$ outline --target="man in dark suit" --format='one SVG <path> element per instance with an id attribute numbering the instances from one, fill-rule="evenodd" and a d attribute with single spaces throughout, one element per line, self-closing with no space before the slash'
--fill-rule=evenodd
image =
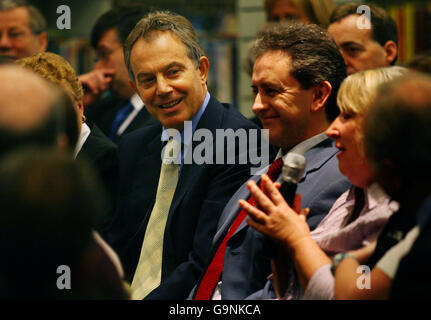
<path id="1" fill-rule="evenodd" d="M 95 123 L 105 135 L 115 142 L 124 134 L 154 122 L 138 95 L 134 92 L 129 83 L 128 74 L 124 61 L 123 50 L 124 41 L 137 22 L 141 19 L 145 12 L 142 7 L 134 6 L 130 7 L 121 7 L 112 9 L 100 16 L 93 27 L 91 35 L 91 43 L 96 51 L 98 60 L 92 72 L 78 76 L 83 85 L 85 92 L 84 98 L 85 114 L 89 122 Z"/>
<path id="2" fill-rule="evenodd" d="M 252 132 L 261 132 L 258 128 L 229 105 L 220 103 L 208 93 L 206 84 L 209 68 L 209 62 L 203 51 L 192 25 L 185 17 L 169 12 L 152 12 L 139 22 L 129 36 L 125 44 L 125 58 L 133 87 L 145 103 L 146 108 L 159 123 L 137 130 L 123 139 L 119 146 L 120 186 L 118 212 L 111 229 L 109 241 L 122 259 L 135 299 L 185 299 L 198 278 L 210 247 L 220 213 L 228 200 L 238 187 L 251 176 L 251 161 L 239 161 L 244 155 L 248 157 L 248 150 L 242 152 L 241 148 L 247 146 Z M 165 164 L 165 158 L 169 146 L 178 142 L 182 152 L 172 155 L 177 164 Z M 229 144 L 229 134 L 220 138 L 220 131 L 229 131 L 233 134 L 244 135 L 246 139 L 243 144 Z M 269 158 L 269 148 L 261 151 Z M 158 234 L 153 236 L 156 229 Z"/>
<path id="3" fill-rule="evenodd" d="M 342 57 L 330 35 L 317 25 L 288 24 L 283 23 L 269 26 L 260 32 L 251 49 L 251 55 L 253 62 L 252 88 L 255 98 L 253 110 L 262 122 L 265 129 L 269 129 L 269 142 L 280 148 L 278 157 L 290 153 L 301 153 L 306 159 L 305 173 L 299 182 L 298 191 L 302 196 L 302 206 L 311 208 L 307 220 L 311 229 L 315 228 L 329 210 L 336 199 L 349 187 L 349 183 L 338 170 L 337 149 L 325 134 L 326 129 L 339 112 L 336 103 L 336 97 L 339 86 L 346 75 L 345 65 Z M 263 288 L 271 271 L 270 259 L 278 253 L 278 247 L 258 232 L 249 227 L 237 201 L 241 200 L 251 197 L 245 183 L 232 198 L 222 213 L 204 273 L 189 297 L 197 299 L 243 299 L 258 290 Z M 279 170 L 271 179 L 281 181 L 281 175 Z M 264 292 L 267 298 L 271 297 L 272 287 Z M 276 163 L 277 159 L 268 170 L 268 174 Z"/>

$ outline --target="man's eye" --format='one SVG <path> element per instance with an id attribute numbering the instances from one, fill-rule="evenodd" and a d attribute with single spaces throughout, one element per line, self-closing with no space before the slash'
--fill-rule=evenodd
<path id="1" fill-rule="evenodd" d="M 272 96 L 277 94 L 278 92 L 278 90 L 272 88 L 268 88 L 266 89 L 265 90 L 265 94 L 269 96 Z"/>
<path id="2" fill-rule="evenodd" d="M 181 71 L 178 69 L 170 69 L 167 74 L 170 76 L 174 76 L 179 75 L 177 74 Z"/>
<path id="3" fill-rule="evenodd" d="M 13 38 L 17 38 L 22 36 L 25 34 L 22 32 L 12 32 L 14 33 L 9 33 L 9 37 Z"/>
<path id="4" fill-rule="evenodd" d="M 360 53 L 361 51 L 361 49 L 356 47 L 346 47 L 348 48 L 344 48 L 343 50 L 346 54 L 350 56 L 354 56 Z"/>
<path id="5" fill-rule="evenodd" d="M 145 87 L 149 87 L 154 82 L 155 78 L 151 77 L 147 78 L 145 78 L 139 79 L 139 84 Z"/>

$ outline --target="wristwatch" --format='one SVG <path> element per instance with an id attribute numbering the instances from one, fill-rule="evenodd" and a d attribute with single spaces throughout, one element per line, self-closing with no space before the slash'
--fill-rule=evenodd
<path id="1" fill-rule="evenodd" d="M 334 256 L 332 260 L 331 272 L 334 276 L 335 274 L 336 269 L 343 259 L 347 258 L 347 257 L 355 259 L 357 261 L 358 261 L 357 257 L 347 252 L 342 252 L 344 253 L 339 253 Z"/>

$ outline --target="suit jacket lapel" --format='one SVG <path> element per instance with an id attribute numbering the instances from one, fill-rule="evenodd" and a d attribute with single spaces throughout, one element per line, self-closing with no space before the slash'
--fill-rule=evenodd
<path id="1" fill-rule="evenodd" d="M 161 167 L 161 149 L 162 151 L 161 132 L 157 136 L 146 145 L 142 147 L 143 152 L 144 156 L 140 157 L 137 163 L 138 168 L 137 168 L 136 172 L 142 172 L 146 177 L 145 182 L 147 190 L 151 190 L 152 195 L 153 203 L 154 204 L 156 196 Z M 153 204 L 149 207 L 149 211 L 145 214 L 149 216 L 152 210 Z M 148 170 L 149 167 L 152 170 Z"/>
<path id="2" fill-rule="evenodd" d="M 333 148 L 333 140 L 327 138 L 306 152 L 304 155 L 306 159 L 306 163 L 305 172 L 303 176 L 299 182 L 305 180 L 307 175 L 312 172 L 318 170 L 328 161 L 332 158 L 332 156 L 338 152 L 337 148 Z"/>
<path id="3" fill-rule="evenodd" d="M 172 217 L 172 213 L 175 212 L 188 190 L 190 190 L 189 185 L 192 185 L 196 178 L 199 177 L 201 171 L 205 169 L 206 165 L 199 165 L 192 162 L 192 164 L 184 164 L 180 173 L 179 180 L 170 209 L 170 214 L 168 220 L 168 224 Z M 218 102 L 212 97 L 211 97 L 205 110 L 195 130 L 202 128 L 210 130 L 215 138 L 215 130 L 220 127 L 224 111 Z M 193 141 L 192 139 L 191 145 L 188 149 L 188 153 L 193 152 L 194 148 L 202 142 L 198 141 Z"/>

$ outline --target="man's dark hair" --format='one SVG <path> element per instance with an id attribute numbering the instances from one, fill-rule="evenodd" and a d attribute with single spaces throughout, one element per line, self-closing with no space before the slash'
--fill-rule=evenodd
<path id="1" fill-rule="evenodd" d="M 108 11 L 99 17 L 93 27 L 91 34 L 91 44 L 93 48 L 97 48 L 98 43 L 105 32 L 113 28 L 116 30 L 118 41 L 123 45 L 129 34 L 133 29 L 139 20 L 145 15 L 147 11 L 141 6 L 121 6 L 112 9 Z"/>
<path id="2" fill-rule="evenodd" d="M 78 138 L 78 128 L 76 112 L 72 102 L 68 95 L 59 88 L 52 86 L 53 96 L 51 103 L 49 114 L 33 127 L 19 131 L 8 127 L 7 124 L 0 124 L 0 156 L 18 147 L 22 147 L 28 145 L 51 146 L 56 146 L 58 142 L 57 139 L 62 133 L 66 137 L 69 148 L 73 150 Z"/>
<path id="3" fill-rule="evenodd" d="M 253 62 L 266 52 L 279 50 L 288 54 L 292 60 L 292 67 L 291 74 L 300 84 L 303 89 L 308 89 L 324 81 L 328 81 L 332 87 L 332 92 L 327 101 L 325 109 L 328 120 L 332 121 L 338 116 L 339 112 L 336 102 L 337 93 L 340 85 L 346 76 L 346 66 L 343 58 L 334 41 L 325 29 L 313 24 L 307 25 L 300 23 L 278 23 L 270 24 L 261 31 L 250 50 L 250 55 Z"/>
<path id="4" fill-rule="evenodd" d="M 372 36 L 373 40 L 377 42 L 383 47 L 386 43 L 386 42 L 392 40 L 398 45 L 398 37 L 397 26 L 395 22 L 389 14 L 382 8 L 376 5 L 372 4 L 359 4 L 351 3 L 349 4 L 341 5 L 335 9 L 331 15 L 330 20 L 330 24 L 337 22 L 341 20 L 350 15 L 360 15 L 360 13 L 357 13 L 357 8 L 362 5 L 366 5 L 370 8 L 372 32 Z"/>

